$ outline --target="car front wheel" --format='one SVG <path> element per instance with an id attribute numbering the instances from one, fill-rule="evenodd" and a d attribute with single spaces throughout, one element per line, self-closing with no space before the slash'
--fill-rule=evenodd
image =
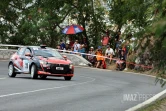
<path id="1" fill-rule="evenodd" d="M 8 76 L 11 77 L 15 77 L 16 75 L 14 67 L 12 63 L 10 63 L 8 67 Z"/>
<path id="2" fill-rule="evenodd" d="M 45 75 L 40 75 L 39 77 L 42 79 L 46 79 L 48 77 Z"/>
<path id="3" fill-rule="evenodd" d="M 32 80 L 33 79 L 37 79 L 38 78 L 37 69 L 36 65 L 33 64 L 31 67 L 31 71 L 30 69 L 31 73 L 30 72 L 31 75 Z"/>

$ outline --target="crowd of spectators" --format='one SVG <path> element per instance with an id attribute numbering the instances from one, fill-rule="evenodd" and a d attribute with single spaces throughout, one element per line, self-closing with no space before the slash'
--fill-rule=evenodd
<path id="1" fill-rule="evenodd" d="M 93 47 L 91 46 L 88 50 L 87 48 L 87 44 L 86 39 L 84 36 L 82 42 L 80 42 L 77 40 L 74 41 L 74 43 L 71 39 L 69 44 L 65 44 L 62 40 L 60 40 L 60 44 L 57 47 L 57 49 L 63 50 L 67 50 L 69 54 L 77 54 L 83 57 L 89 61 L 94 67 L 99 68 L 106 68 L 106 64 L 109 65 L 113 62 L 116 62 L 117 67 L 118 68 L 121 70 L 124 69 L 122 64 L 124 64 L 127 58 L 128 48 L 127 49 L 127 44 L 122 44 L 120 40 L 120 38 L 121 32 L 118 32 L 114 39 L 115 39 L 115 47 L 111 47 L 110 45 L 102 46 L 102 45 L 97 47 L 96 49 Z M 115 60 L 116 58 L 116 61 Z"/>

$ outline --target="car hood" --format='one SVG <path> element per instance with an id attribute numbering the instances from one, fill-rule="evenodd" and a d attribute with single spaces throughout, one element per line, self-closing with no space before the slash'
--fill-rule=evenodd
<path id="1" fill-rule="evenodd" d="M 58 64 L 70 64 L 72 62 L 69 60 L 60 59 L 53 57 L 49 57 L 45 58 L 40 56 L 38 58 L 39 60 L 43 60 L 49 63 Z"/>

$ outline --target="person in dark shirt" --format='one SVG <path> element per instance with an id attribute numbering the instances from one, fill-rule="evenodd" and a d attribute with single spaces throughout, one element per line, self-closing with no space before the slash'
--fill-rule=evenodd
<path id="1" fill-rule="evenodd" d="M 120 32 L 119 30 L 115 37 L 115 44 L 116 56 L 118 57 L 119 56 L 118 51 L 119 53 L 119 48 L 121 43 L 120 38 L 121 34 L 121 30 Z"/>
<path id="2" fill-rule="evenodd" d="M 66 47 L 65 43 L 61 40 L 59 41 L 61 42 L 60 45 L 61 50 L 65 50 L 66 48 Z"/>
<path id="3" fill-rule="evenodd" d="M 119 61 L 118 59 L 116 63 L 116 67 L 117 69 L 119 64 L 120 70 L 122 70 L 122 64 L 125 64 L 126 61 L 124 53 L 124 50 L 121 50 L 121 53 L 119 57 Z"/>

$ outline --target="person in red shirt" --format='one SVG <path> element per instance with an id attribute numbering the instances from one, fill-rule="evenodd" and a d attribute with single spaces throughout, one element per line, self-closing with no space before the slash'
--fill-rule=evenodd
<path id="1" fill-rule="evenodd" d="M 102 45 L 104 46 L 108 44 L 110 37 L 106 36 L 105 35 L 102 39 Z"/>

